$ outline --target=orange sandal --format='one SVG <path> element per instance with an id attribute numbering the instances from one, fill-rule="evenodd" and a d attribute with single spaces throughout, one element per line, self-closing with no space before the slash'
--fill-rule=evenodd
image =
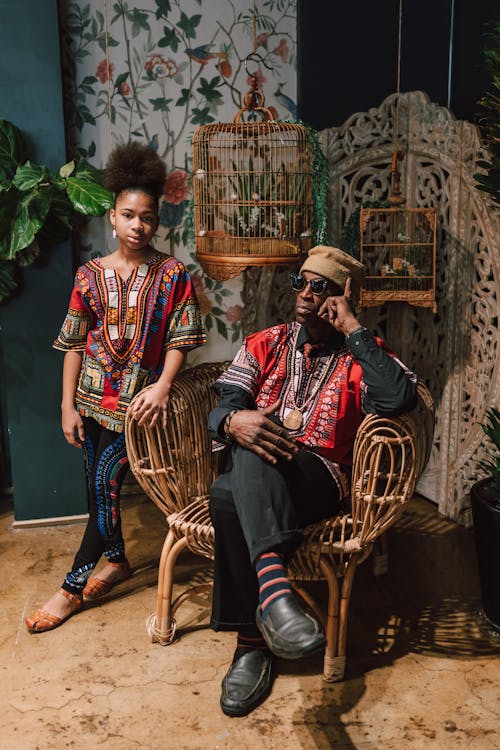
<path id="1" fill-rule="evenodd" d="M 113 563 L 109 562 L 106 564 L 120 570 L 124 574 L 118 578 L 112 581 L 108 581 L 95 576 L 89 579 L 83 591 L 83 594 L 86 599 L 93 600 L 99 598 L 108 593 L 115 586 L 131 577 L 132 573 L 129 563 L 126 561 L 121 563 Z"/>
<path id="2" fill-rule="evenodd" d="M 73 594 L 61 588 L 58 592 L 72 603 L 73 609 L 64 617 L 58 617 L 49 613 L 43 609 L 38 609 L 29 617 L 24 621 L 29 631 L 35 633 L 48 631 L 57 627 L 74 614 L 81 610 L 83 606 L 83 596 Z"/>

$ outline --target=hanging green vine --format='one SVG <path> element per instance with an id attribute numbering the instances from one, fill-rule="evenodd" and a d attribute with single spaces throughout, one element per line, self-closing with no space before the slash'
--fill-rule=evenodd
<path id="1" fill-rule="evenodd" d="M 313 153 L 312 165 L 313 181 L 313 228 L 315 241 L 314 244 L 319 245 L 327 243 L 327 203 L 328 171 L 327 162 L 320 145 L 318 132 L 309 126 L 302 123 L 306 129 L 307 136 Z"/>

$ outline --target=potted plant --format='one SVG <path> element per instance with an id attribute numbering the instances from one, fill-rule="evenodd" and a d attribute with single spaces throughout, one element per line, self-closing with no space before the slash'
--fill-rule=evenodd
<path id="1" fill-rule="evenodd" d="M 490 457 L 481 462 L 480 466 L 488 475 L 474 484 L 471 489 L 471 501 L 483 608 L 481 616 L 489 631 L 500 638 L 500 450 L 500 411 L 493 407 L 487 410 L 487 423 L 482 427 L 493 445 Z"/>
<path id="2" fill-rule="evenodd" d="M 41 254 L 41 248 L 49 244 L 59 243 L 68 237 L 79 214 L 100 216 L 113 206 L 113 195 L 100 184 L 101 173 L 84 160 L 72 161 L 62 166 L 57 172 L 27 159 L 27 144 L 21 132 L 12 123 L 0 119 L 0 303 L 9 298 L 18 286 L 19 269 L 34 262 Z"/>
<path id="3" fill-rule="evenodd" d="M 486 158 L 478 162 L 478 166 L 482 168 L 483 172 L 474 175 L 477 187 L 490 195 L 496 208 L 500 207 L 500 21 L 490 24 L 488 35 L 489 42 L 483 53 L 487 70 L 491 77 L 491 85 L 479 101 L 480 108 L 479 117 L 479 126 L 488 147 L 488 153 Z"/>

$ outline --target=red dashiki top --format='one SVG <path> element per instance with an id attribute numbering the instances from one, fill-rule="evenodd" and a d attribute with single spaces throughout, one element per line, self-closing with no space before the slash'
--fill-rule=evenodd
<path id="1" fill-rule="evenodd" d="M 53 345 L 58 350 L 84 352 L 75 398 L 76 406 L 80 413 L 93 418 L 105 427 L 116 432 L 123 432 L 125 414 L 132 398 L 140 390 L 158 379 L 163 368 L 165 355 L 169 349 L 192 349 L 207 342 L 196 297 L 189 274 L 182 262 L 173 257 L 158 253 L 153 258 L 135 268 L 125 282 L 114 269 L 104 268 L 98 257 L 78 268 L 67 314 L 58 336 Z"/>
<path id="2" fill-rule="evenodd" d="M 308 359 L 297 346 L 294 350 L 300 324 L 293 322 L 271 327 L 247 338 L 229 367 L 216 382 L 216 386 L 242 389 L 252 397 L 258 409 L 263 409 L 282 399 L 276 414 L 282 422 L 298 400 L 298 405 L 304 405 L 302 425 L 293 434 L 294 439 L 321 458 L 337 483 L 342 497 L 348 493 L 354 441 L 357 430 L 364 417 L 363 402 L 366 390 L 362 369 L 344 341 L 334 352 Z M 376 343 L 404 367 L 380 339 L 375 338 Z M 214 450 L 224 447 L 220 442 L 214 441 Z"/>

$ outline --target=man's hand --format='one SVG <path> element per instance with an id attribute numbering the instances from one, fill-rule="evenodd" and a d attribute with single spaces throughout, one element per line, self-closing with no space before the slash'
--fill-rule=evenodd
<path id="1" fill-rule="evenodd" d="M 344 292 L 343 296 L 328 296 L 318 311 L 318 316 L 326 320 L 338 331 L 347 336 L 362 326 L 354 314 L 352 310 L 350 302 L 351 294 L 351 279 L 349 276 L 346 281 Z"/>
<path id="2" fill-rule="evenodd" d="M 261 410 L 245 410 L 237 411 L 233 416 L 230 423 L 229 434 L 239 445 L 252 451 L 268 462 L 274 464 L 280 459 L 291 460 L 298 449 L 297 445 L 290 439 L 288 431 L 283 427 L 276 424 L 266 416 L 275 412 L 281 402 L 279 401 Z"/>

